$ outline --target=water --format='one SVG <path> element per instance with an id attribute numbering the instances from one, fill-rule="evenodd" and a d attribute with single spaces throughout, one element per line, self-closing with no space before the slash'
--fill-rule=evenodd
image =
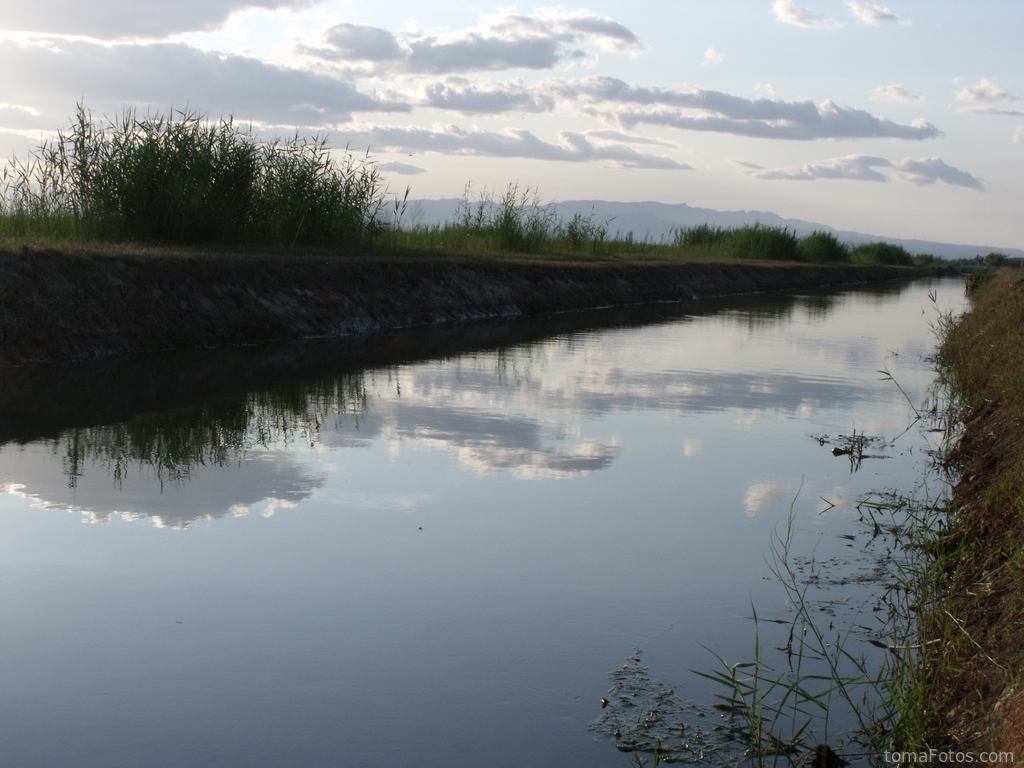
<path id="1" fill-rule="evenodd" d="M 856 470 L 829 448 L 854 431 L 891 440 L 905 429 L 930 385 L 935 309 L 961 306 L 962 282 L 929 281 L 835 294 L 734 301 L 729 305 L 570 315 L 518 323 L 403 332 L 361 342 L 290 345 L 265 350 L 223 350 L 101 365 L 9 371 L 0 401 L 0 758 L 4 766 L 152 766 L 626 766 L 610 738 L 590 730 L 613 683 L 608 674 L 639 657 L 651 676 L 687 699 L 710 704 L 715 686 L 689 671 L 753 656 L 752 603 L 763 618 L 792 615 L 766 561 L 770 536 L 796 510 L 796 549 L 850 572 L 874 566 L 857 527 L 856 501 L 874 490 L 912 487 L 921 475 L 928 438 L 912 430 Z M 890 371 L 907 395 L 880 375 Z"/>

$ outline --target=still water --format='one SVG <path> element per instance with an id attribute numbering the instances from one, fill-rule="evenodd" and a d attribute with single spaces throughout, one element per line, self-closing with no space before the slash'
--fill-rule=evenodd
<path id="1" fill-rule="evenodd" d="M 439 766 L 627 766 L 610 737 L 589 730 L 611 685 L 608 674 L 639 657 L 653 678 L 695 702 L 713 702 L 714 685 L 690 671 L 753 654 L 752 604 L 760 615 L 786 619 L 790 609 L 766 562 L 770 537 L 795 509 L 796 547 L 840 568 L 860 568 L 856 503 L 875 490 L 912 487 L 922 474 L 929 435 L 905 429 L 928 391 L 936 309 L 960 309 L 962 281 L 928 281 L 832 294 L 733 300 L 732 304 L 652 308 L 392 334 L 360 342 L 322 342 L 254 350 L 225 350 L 89 366 L 9 371 L 0 396 L 0 761 L 4 766 Z M 829 450 L 854 431 L 887 440 L 858 468 Z"/>

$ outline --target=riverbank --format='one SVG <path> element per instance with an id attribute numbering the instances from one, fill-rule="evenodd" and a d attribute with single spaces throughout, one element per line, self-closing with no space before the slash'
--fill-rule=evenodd
<path id="1" fill-rule="evenodd" d="M 935 741 L 960 751 L 1024 753 L 1024 336 L 1024 274 L 1019 270 L 1004 270 L 979 287 L 972 310 L 946 330 L 940 353 L 940 370 L 946 375 L 954 403 L 963 408 L 963 434 L 947 461 L 959 477 L 951 500 L 950 530 L 937 541 L 937 554 L 943 559 L 948 581 L 939 604 L 925 614 L 925 636 L 940 640 L 924 666 Z"/>
<path id="2" fill-rule="evenodd" d="M 678 301 L 762 292 L 853 285 L 942 272 L 942 267 L 907 268 L 882 265 L 753 263 L 736 261 L 576 260 L 418 256 L 345 256 L 320 253 L 288 254 L 232 253 L 116 248 L 58 249 L 27 245 L 0 249 L 0 366 L 90 360 L 165 350 L 264 343 L 298 338 L 362 335 L 389 329 L 485 318 L 508 318 L 602 307 Z"/>

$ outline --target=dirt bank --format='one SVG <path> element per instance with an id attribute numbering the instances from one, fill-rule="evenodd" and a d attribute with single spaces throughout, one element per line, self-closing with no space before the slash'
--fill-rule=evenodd
<path id="1" fill-rule="evenodd" d="M 939 354 L 957 402 L 964 408 L 963 434 L 948 461 L 959 476 L 951 502 L 950 531 L 938 541 L 948 582 L 937 607 L 930 612 L 932 635 L 940 640 L 936 653 L 927 660 L 928 697 L 933 707 L 936 739 L 960 751 L 1011 751 L 1018 761 L 1024 756 L 1024 334 L 1024 272 L 1005 269 L 981 287 L 972 310 L 947 332 Z"/>
<path id="2" fill-rule="evenodd" d="M 0 365 L 86 360 L 161 350 L 258 343 L 295 338 L 363 334 L 385 329 L 491 317 L 517 317 L 540 313 L 769 291 L 847 285 L 937 272 L 933 269 L 840 265 L 787 265 L 756 263 L 566 262 L 428 257 L 346 257 L 315 255 L 228 255 L 222 254 L 63 252 L 24 247 L 19 250 L 0 250 Z"/>

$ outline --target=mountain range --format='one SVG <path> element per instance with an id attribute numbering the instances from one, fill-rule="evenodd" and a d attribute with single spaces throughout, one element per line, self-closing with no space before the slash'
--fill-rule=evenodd
<path id="1" fill-rule="evenodd" d="M 995 252 L 1014 258 L 1024 258 L 1024 250 L 986 245 L 958 244 L 924 240 L 894 238 L 836 229 L 827 225 L 796 219 L 784 218 L 772 212 L 758 211 L 723 211 L 680 204 L 670 204 L 655 202 L 618 202 L 595 200 L 573 200 L 549 204 L 551 210 L 563 220 L 569 220 L 578 212 L 608 227 L 608 237 L 624 237 L 630 232 L 636 240 L 648 239 L 655 242 L 671 239 L 673 230 L 707 224 L 718 227 L 729 228 L 758 223 L 765 225 L 789 228 L 802 236 L 818 230 L 834 233 L 841 241 L 853 246 L 864 243 L 882 241 L 902 246 L 912 253 L 924 253 L 948 259 L 970 258 Z M 410 200 L 403 222 L 408 226 L 432 226 L 454 221 L 462 203 L 462 199 Z"/>

